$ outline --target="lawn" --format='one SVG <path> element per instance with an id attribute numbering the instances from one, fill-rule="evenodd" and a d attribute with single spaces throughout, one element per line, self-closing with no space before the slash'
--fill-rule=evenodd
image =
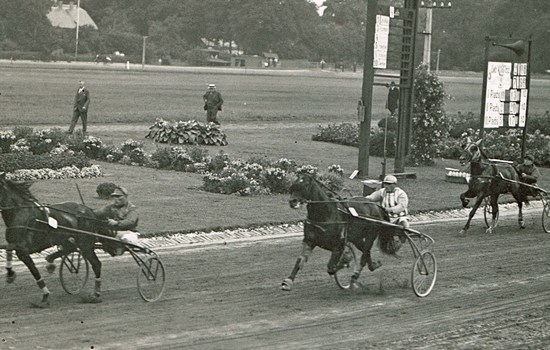
<path id="1" fill-rule="evenodd" d="M 51 126 L 67 127 L 74 91 L 80 78 L 87 79 L 92 95 L 89 132 L 108 143 L 119 144 L 128 138 L 143 141 L 148 153 L 160 146 L 144 138 L 155 117 L 204 120 L 201 97 L 207 82 L 215 82 L 227 101 L 221 114 L 222 126 L 230 145 L 223 147 L 208 147 L 209 154 L 213 155 L 222 150 L 232 158 L 246 160 L 251 157 L 288 158 L 298 162 L 318 166 L 322 171 L 332 164 L 342 165 L 347 177 L 357 166 L 358 152 L 356 148 L 311 141 L 311 135 L 317 131 L 317 124 L 355 122 L 357 98 L 360 94 L 361 78 L 360 73 L 289 72 L 237 74 L 233 71 L 213 70 L 180 71 L 170 70 L 140 72 L 93 65 L 76 69 L 39 64 L 0 64 L 2 111 L 2 126 L 7 129 L 21 124 L 40 128 Z M 97 198 L 95 190 L 100 182 L 114 182 L 130 189 L 130 200 L 140 208 L 140 230 L 145 233 L 210 230 L 225 227 L 245 226 L 298 221 L 304 218 L 305 211 L 289 209 L 286 195 L 246 197 L 208 193 L 200 190 L 202 180 L 200 175 L 105 163 L 101 163 L 105 173 L 104 178 L 77 180 L 86 204 L 94 208 L 109 203 Z M 459 208 L 458 196 L 466 186 L 444 182 L 445 167 L 458 167 L 455 160 L 438 160 L 435 166 L 405 169 L 415 172 L 418 178 L 401 180 L 400 185 L 409 193 L 411 212 Z M 476 112 L 479 108 L 480 79 L 474 77 L 449 77 L 443 78 L 455 98 L 448 101 L 448 110 Z M 74 180 L 37 181 L 31 189 L 41 202 L 80 201 Z M 382 117 L 386 91 L 377 87 L 374 98 L 374 113 Z M 542 92 L 550 93 L 549 80 L 536 80 L 532 85 L 542 87 L 539 92 L 534 92 L 533 104 L 542 102 Z M 343 195 L 362 193 L 361 181 L 347 179 Z M 381 172 L 381 158 L 370 157 L 370 177 L 377 178 Z M 541 104 L 530 108 L 530 112 L 547 108 Z M 393 161 L 389 160 L 388 171 L 393 170 Z M 549 172 L 543 168 L 543 177 L 548 178 Z M 550 183 L 542 180 L 541 185 L 548 188 Z"/>

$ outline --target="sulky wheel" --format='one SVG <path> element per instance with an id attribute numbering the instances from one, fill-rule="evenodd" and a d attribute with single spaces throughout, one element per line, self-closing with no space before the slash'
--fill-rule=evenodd
<path id="1" fill-rule="evenodd" d="M 489 197 L 487 197 L 483 200 L 484 206 L 484 217 L 486 226 L 488 229 L 491 225 L 492 219 L 492 208 Z M 497 215 L 495 221 L 495 227 L 498 223 L 499 217 L 499 212 L 497 212 Z"/>
<path id="2" fill-rule="evenodd" d="M 550 233 L 550 202 L 546 200 L 543 200 L 543 204 L 542 221 L 542 226 L 544 230 L 546 233 Z"/>
<path id="3" fill-rule="evenodd" d="M 415 262 L 412 269 L 412 275 L 411 280 L 414 293 L 419 297 L 424 297 L 428 295 L 434 287 L 437 275 L 437 262 L 435 257 L 430 251 L 422 252 Z"/>
<path id="4" fill-rule="evenodd" d="M 137 285 L 138 291 L 143 300 L 150 302 L 157 301 L 163 294 L 165 286 L 165 270 L 163 264 L 157 256 L 148 256 L 139 264 L 140 268 L 137 275 Z"/>
<path id="5" fill-rule="evenodd" d="M 75 251 L 63 256 L 59 271 L 61 286 L 67 293 L 72 295 L 77 294 L 83 289 L 88 279 L 89 273 L 89 265 L 87 260 L 83 258 L 79 251 Z"/>
<path id="6" fill-rule="evenodd" d="M 339 262 L 338 263 L 338 269 L 334 275 L 335 280 L 338 286 L 343 289 L 349 289 L 351 284 L 351 279 L 355 270 L 357 262 L 355 253 L 353 248 L 350 243 L 345 243 L 344 250 Z"/>

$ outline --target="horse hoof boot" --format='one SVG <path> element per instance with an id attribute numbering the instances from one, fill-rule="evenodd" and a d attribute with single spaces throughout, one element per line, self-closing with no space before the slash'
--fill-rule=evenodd
<path id="1" fill-rule="evenodd" d="M 381 267 L 382 265 L 383 264 L 379 261 L 375 261 L 377 262 L 374 262 L 368 266 L 368 269 L 372 272 Z"/>
<path id="2" fill-rule="evenodd" d="M 81 298 L 83 303 L 88 303 L 92 304 L 101 303 L 102 301 L 101 297 L 96 293 L 94 292 L 91 293 Z"/>
<path id="3" fill-rule="evenodd" d="M 519 220 L 519 225 L 521 229 L 525 229 L 526 227 L 525 223 L 522 219 L 520 222 Z"/>
<path id="4" fill-rule="evenodd" d="M 10 284 L 14 282 L 16 278 L 16 274 L 15 271 L 11 270 L 7 273 L 6 277 L 6 281 L 9 285 Z"/>
<path id="5" fill-rule="evenodd" d="M 50 262 L 46 266 L 46 270 L 50 275 L 54 273 L 56 269 L 56 265 L 55 264 Z"/>
<path id="6" fill-rule="evenodd" d="M 281 285 L 281 290 L 286 291 L 290 291 L 292 289 L 293 281 L 289 278 L 285 278 L 287 279 L 284 279 Z"/>

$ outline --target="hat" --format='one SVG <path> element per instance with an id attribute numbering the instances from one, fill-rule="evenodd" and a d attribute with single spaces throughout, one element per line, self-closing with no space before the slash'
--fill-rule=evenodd
<path id="1" fill-rule="evenodd" d="M 111 194 L 112 197 L 126 196 L 128 195 L 128 191 L 125 188 L 121 187 L 117 187 Z"/>
<path id="2" fill-rule="evenodd" d="M 210 88 L 214 88 L 217 86 L 214 84 L 208 84 L 208 87 Z"/>
<path id="3" fill-rule="evenodd" d="M 385 176 L 382 182 L 385 184 L 396 184 L 397 182 L 397 178 L 395 176 L 391 175 L 386 175 L 388 176 Z"/>
<path id="4" fill-rule="evenodd" d="M 525 159 L 529 159 L 529 160 L 533 161 L 535 160 L 533 155 L 529 154 L 525 156 Z"/>

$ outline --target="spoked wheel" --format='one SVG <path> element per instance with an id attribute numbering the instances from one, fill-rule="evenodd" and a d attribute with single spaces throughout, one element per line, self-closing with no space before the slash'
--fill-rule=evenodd
<path id="1" fill-rule="evenodd" d="M 82 290 L 87 282 L 89 275 L 89 265 L 87 260 L 83 258 L 79 251 L 75 251 L 63 256 L 59 272 L 60 276 L 60 280 L 62 287 L 67 293 L 72 295 L 77 294 Z"/>
<path id="2" fill-rule="evenodd" d="M 138 291 L 142 299 L 148 302 L 153 302 L 159 300 L 163 293 L 165 286 L 165 270 L 163 264 L 157 256 L 149 256 L 139 263 L 140 268 L 137 275 L 137 285 Z"/>
<path id="3" fill-rule="evenodd" d="M 349 289 L 351 284 L 351 278 L 355 270 L 356 264 L 357 264 L 356 257 L 353 247 L 350 243 L 346 243 L 344 247 L 343 253 L 338 263 L 339 268 L 334 275 L 335 280 L 338 286 L 342 289 Z"/>
<path id="4" fill-rule="evenodd" d="M 489 197 L 484 198 L 484 217 L 486 226 L 488 229 L 491 225 L 492 219 L 492 212 L 493 214 L 492 208 Z M 498 223 L 499 219 L 499 212 L 497 212 L 497 215 L 495 219 L 495 227 Z"/>
<path id="5" fill-rule="evenodd" d="M 412 269 L 412 275 L 411 280 L 414 293 L 419 297 L 424 297 L 428 295 L 432 290 L 435 284 L 436 279 L 437 275 L 437 262 L 435 257 L 430 251 L 422 252 L 415 262 Z"/>
<path id="6" fill-rule="evenodd" d="M 542 226 L 544 230 L 546 233 L 550 233 L 550 204 L 547 200 L 543 200 L 543 204 L 542 221 Z"/>

